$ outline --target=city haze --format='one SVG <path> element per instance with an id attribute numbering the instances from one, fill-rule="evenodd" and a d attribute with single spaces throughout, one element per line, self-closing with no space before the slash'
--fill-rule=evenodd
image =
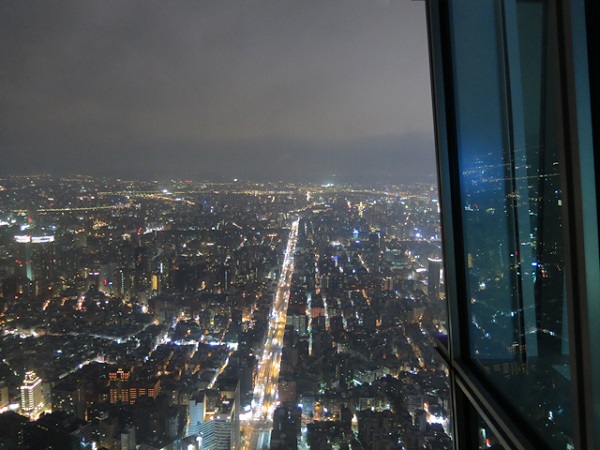
<path id="1" fill-rule="evenodd" d="M 0 75 L 0 126 L 2 138 L 2 174 L 53 173 L 82 173 L 138 178 L 196 177 L 203 178 L 237 177 L 249 179 L 305 179 L 317 181 L 435 181 L 435 177 L 424 7 L 421 2 L 393 1 L 364 2 L 354 1 L 315 2 L 267 1 L 240 2 L 62 2 L 58 4 L 27 2 L 0 3 L 0 56 L 5 63 Z"/>

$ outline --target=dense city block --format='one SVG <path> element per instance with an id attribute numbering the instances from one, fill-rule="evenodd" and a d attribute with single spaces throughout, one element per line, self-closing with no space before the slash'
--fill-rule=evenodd
<path id="1" fill-rule="evenodd" d="M 43 175 L 0 179 L 0 449 L 311 449 L 451 449 L 447 374 L 435 350 L 437 336 L 447 333 L 437 195 L 433 185 L 374 186 L 192 181 L 147 182 L 83 177 L 55 178 Z"/>

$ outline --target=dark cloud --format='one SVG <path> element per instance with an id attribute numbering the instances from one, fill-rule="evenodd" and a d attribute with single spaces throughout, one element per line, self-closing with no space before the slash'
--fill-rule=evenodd
<path id="1" fill-rule="evenodd" d="M 3 160 L 0 170 L 5 173 L 47 170 L 59 172 L 125 172 L 135 177 L 190 173 L 218 175 L 242 172 L 271 179 L 286 171 L 286 163 L 321 176 L 337 170 L 338 176 L 375 175 L 389 167 L 406 167 L 402 160 L 410 161 L 411 173 L 426 176 L 432 172 L 433 151 L 424 8 L 423 3 L 406 1 L 372 2 L 355 0 L 309 1 L 276 0 L 159 2 L 121 1 L 0 2 L 0 138 Z"/>

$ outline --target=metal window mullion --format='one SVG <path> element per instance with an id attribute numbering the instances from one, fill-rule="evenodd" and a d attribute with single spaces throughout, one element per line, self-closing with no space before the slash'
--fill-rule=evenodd
<path id="1" fill-rule="evenodd" d="M 461 221 L 462 220 L 458 166 L 456 129 L 450 24 L 448 0 L 428 0 L 427 5 L 427 14 L 431 79 L 435 132 L 439 196 L 441 213 L 443 258 L 446 277 L 446 298 L 448 310 L 448 328 L 449 334 L 448 347 L 453 420 L 453 436 L 455 448 L 471 448 L 476 441 L 477 428 L 473 427 L 465 395 L 456 383 L 456 375 L 452 362 L 469 354 L 467 333 L 468 327 L 468 316 L 465 312 L 466 306 L 466 273 Z"/>
<path id="2" fill-rule="evenodd" d="M 510 166 L 510 175 L 512 202 L 506 207 L 515 209 L 510 213 L 513 224 L 513 243 L 516 253 L 514 260 L 516 265 L 514 279 L 516 283 L 516 302 L 519 332 L 520 355 L 523 362 L 527 356 L 537 356 L 537 339 L 535 333 L 528 333 L 536 328 L 536 314 L 533 275 L 532 271 L 531 230 L 528 180 L 527 175 L 527 153 L 525 134 L 525 122 L 523 106 L 523 91 L 521 81 L 521 70 L 516 0 L 503 0 L 499 5 L 502 26 L 500 43 L 503 56 L 505 108 L 505 150 L 507 157 L 506 163 Z"/>
<path id="3" fill-rule="evenodd" d="M 596 430 L 600 424 L 600 392 L 598 380 L 600 376 L 600 294 L 600 276 L 598 230 L 598 219 L 594 147 L 591 123 L 590 84 L 587 61 L 587 52 L 584 1 L 557 1 L 556 17 L 559 44 L 561 97 L 563 104 L 563 138 L 559 147 L 560 162 L 564 165 L 564 175 L 561 180 L 565 191 L 567 218 L 564 229 L 565 249 L 565 268 L 567 284 L 567 306 L 569 315 L 571 364 L 574 398 L 575 423 L 577 428 L 575 444 L 577 448 L 600 448 L 600 434 Z"/>

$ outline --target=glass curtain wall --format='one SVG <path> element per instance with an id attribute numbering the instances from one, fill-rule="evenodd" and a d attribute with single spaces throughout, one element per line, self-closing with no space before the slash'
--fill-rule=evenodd
<path id="1" fill-rule="evenodd" d="M 547 25 L 555 15 L 550 1 L 490 1 L 472 0 L 450 3 L 457 142 L 465 263 L 470 358 L 493 385 L 531 425 L 547 438 L 549 444 L 563 449 L 571 441 L 572 431 L 568 335 L 565 302 L 560 169 L 557 146 L 561 139 L 556 36 L 551 33 L 556 28 Z"/>
<path id="2" fill-rule="evenodd" d="M 600 300 L 589 297 L 596 290 L 597 254 L 592 254 L 597 246 L 595 204 L 593 150 L 586 126 L 589 115 L 589 81 L 580 76 L 586 72 L 584 2 L 540 0 L 429 0 L 431 54 L 441 199 L 450 319 L 449 349 L 444 349 L 459 387 L 456 400 L 466 392 L 467 403 L 496 416 L 496 430 L 506 430 L 502 423 L 515 423 L 520 431 L 503 436 L 506 440 L 536 442 L 539 448 L 569 449 L 584 441 L 582 421 L 588 422 L 591 402 L 583 397 L 597 394 L 590 384 L 593 363 L 584 362 L 592 354 L 594 321 L 585 316 Z M 579 177 L 588 172 L 590 180 Z"/>

